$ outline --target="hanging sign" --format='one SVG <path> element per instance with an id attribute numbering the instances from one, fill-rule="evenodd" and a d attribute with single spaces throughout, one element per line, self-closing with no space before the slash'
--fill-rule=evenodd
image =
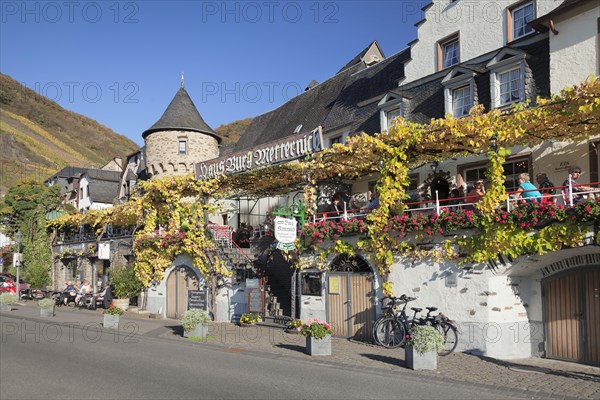
<path id="1" fill-rule="evenodd" d="M 295 247 L 295 241 L 297 237 L 297 223 L 296 219 L 292 218 L 287 218 L 276 216 L 274 223 L 274 235 L 276 240 L 278 241 L 277 248 L 281 250 L 293 250 Z"/>
<path id="2" fill-rule="evenodd" d="M 100 243 L 98 247 L 98 259 L 101 260 L 110 260 L 110 243 Z"/>
<path id="3" fill-rule="evenodd" d="M 13 266 L 14 268 L 18 268 L 22 266 L 22 253 L 13 253 Z"/>

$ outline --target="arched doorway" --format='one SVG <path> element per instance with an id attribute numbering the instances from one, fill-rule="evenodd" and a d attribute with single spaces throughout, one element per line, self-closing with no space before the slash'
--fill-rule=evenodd
<path id="1" fill-rule="evenodd" d="M 375 316 L 375 299 L 374 274 L 366 260 L 359 255 L 355 256 L 340 255 L 332 262 L 330 271 L 327 275 L 327 319 L 332 325 L 333 333 L 338 336 L 353 337 L 360 340 L 365 340 L 371 338 L 372 326 Z"/>
<path id="2" fill-rule="evenodd" d="M 166 318 L 171 318 L 178 319 L 182 318 L 184 312 L 188 310 L 188 300 L 190 297 L 190 292 L 194 291 L 194 299 L 202 299 L 203 295 L 205 299 L 203 308 L 207 310 L 206 292 L 206 288 L 203 280 L 199 280 L 198 276 L 192 268 L 186 265 L 179 265 L 172 270 L 167 279 L 166 286 L 167 295 L 166 314 Z"/>
<path id="3" fill-rule="evenodd" d="M 542 281 L 546 356 L 550 358 L 572 361 L 596 365 L 600 365 L 600 270 L 597 265 L 567 270 L 550 276 Z"/>

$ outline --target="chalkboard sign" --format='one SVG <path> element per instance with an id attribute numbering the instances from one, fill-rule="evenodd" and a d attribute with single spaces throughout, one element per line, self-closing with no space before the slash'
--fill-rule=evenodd
<path id="1" fill-rule="evenodd" d="M 252 313 L 263 313 L 263 298 L 262 291 L 259 289 L 252 288 L 248 290 L 248 311 Z"/>
<path id="2" fill-rule="evenodd" d="M 206 290 L 188 290 L 188 309 L 198 309 L 207 310 L 207 294 Z"/>

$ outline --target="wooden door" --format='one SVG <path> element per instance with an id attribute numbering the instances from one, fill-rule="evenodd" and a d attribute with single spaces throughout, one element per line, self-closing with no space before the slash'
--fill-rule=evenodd
<path id="1" fill-rule="evenodd" d="M 596 269 L 580 269 L 547 279 L 544 283 L 545 297 L 545 324 L 547 357 L 552 358 L 600 365 L 600 270 Z"/>
<path id="2" fill-rule="evenodd" d="M 600 365 L 600 269 L 586 271 L 584 274 L 585 314 L 585 361 L 593 364 Z"/>
<path id="3" fill-rule="evenodd" d="M 199 282 L 197 276 L 191 268 L 187 266 L 181 266 L 175 268 L 170 274 L 167 280 L 167 318 L 171 318 L 178 319 L 182 318 L 184 312 L 187 311 L 187 306 L 188 290 L 199 290 Z"/>
<path id="4" fill-rule="evenodd" d="M 329 321 L 332 325 L 332 329 L 335 335 L 346 337 L 353 337 L 357 339 L 368 339 L 371 335 L 371 329 L 374 317 L 374 303 L 372 281 L 372 275 L 368 274 L 340 273 L 329 273 L 328 278 L 327 314 Z"/>

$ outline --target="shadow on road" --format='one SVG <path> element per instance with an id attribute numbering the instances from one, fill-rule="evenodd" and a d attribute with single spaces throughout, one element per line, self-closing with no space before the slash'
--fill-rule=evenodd
<path id="1" fill-rule="evenodd" d="M 360 355 L 363 357 L 376 361 L 382 362 L 396 366 L 398 366 L 405 367 L 405 361 L 397 357 L 393 357 L 374 354 L 362 353 Z"/>

